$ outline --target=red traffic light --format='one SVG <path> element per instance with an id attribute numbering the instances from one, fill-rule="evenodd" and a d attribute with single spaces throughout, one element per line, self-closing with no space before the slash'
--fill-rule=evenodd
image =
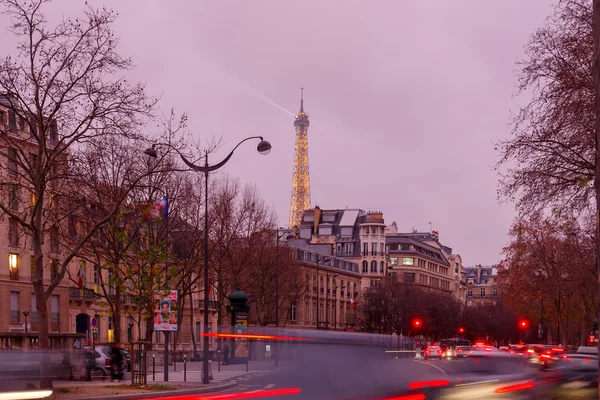
<path id="1" fill-rule="evenodd" d="M 528 321 L 523 319 L 524 320 L 519 321 L 519 327 L 522 329 L 526 329 L 528 326 Z"/>
<path id="2" fill-rule="evenodd" d="M 417 328 L 421 327 L 422 323 L 423 322 L 419 319 L 417 318 L 413 320 L 413 325 L 416 329 Z"/>
<path id="3" fill-rule="evenodd" d="M 461 327 L 458 329 L 458 332 L 462 334 L 463 332 L 464 334 L 465 329 Z"/>

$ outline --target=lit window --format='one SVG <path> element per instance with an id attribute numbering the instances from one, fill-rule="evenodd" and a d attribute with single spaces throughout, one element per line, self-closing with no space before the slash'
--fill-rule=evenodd
<path id="1" fill-rule="evenodd" d="M 397 257 L 394 257 L 390 258 L 390 261 L 391 265 L 397 265 L 398 263 L 398 259 Z"/>
<path id="2" fill-rule="evenodd" d="M 402 264 L 405 265 L 414 265 L 414 258 L 403 258 L 402 260 Z"/>
<path id="3" fill-rule="evenodd" d="M 9 269 L 10 279 L 13 280 L 18 280 L 19 278 L 19 258 L 18 254 L 13 253 L 9 253 Z"/>

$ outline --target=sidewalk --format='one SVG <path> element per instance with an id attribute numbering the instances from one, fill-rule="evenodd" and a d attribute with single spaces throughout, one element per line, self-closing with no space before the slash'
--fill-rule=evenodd
<path id="1" fill-rule="evenodd" d="M 202 362 L 188 362 L 186 366 L 186 379 L 184 382 L 184 367 L 183 363 L 179 363 L 175 366 L 169 365 L 169 378 L 168 382 L 164 382 L 164 367 L 161 365 L 155 367 L 155 373 L 153 378 L 152 366 L 147 373 L 147 384 L 157 384 L 192 387 L 204 387 L 217 385 L 240 378 L 246 375 L 251 376 L 268 373 L 275 370 L 274 361 L 251 361 L 248 365 L 248 373 L 246 370 L 246 364 L 233 364 L 220 366 L 220 372 L 216 361 L 211 362 L 213 380 L 207 385 L 202 384 Z M 122 382 L 111 382 L 109 377 L 92 381 L 81 381 L 77 380 L 69 381 L 53 381 L 54 388 L 78 386 L 91 386 L 95 385 L 108 386 L 126 385 L 131 383 L 131 373 L 126 373 Z"/>
<path id="2" fill-rule="evenodd" d="M 211 362 L 212 373 L 213 379 L 210 383 L 218 383 L 228 381 L 246 375 L 266 374 L 275 369 L 274 361 L 250 361 L 248 365 L 244 364 L 239 364 L 221 365 L 219 372 L 219 367 L 216 361 Z M 201 384 L 202 368 L 203 362 L 188 362 L 186 368 L 186 382 L 184 382 L 184 367 L 183 363 L 177 363 L 176 368 L 172 365 L 169 366 L 169 372 L 168 383 L 187 384 L 194 383 Z M 147 377 L 147 383 L 164 383 L 164 366 L 156 366 L 154 378 L 151 367 L 148 372 Z"/>

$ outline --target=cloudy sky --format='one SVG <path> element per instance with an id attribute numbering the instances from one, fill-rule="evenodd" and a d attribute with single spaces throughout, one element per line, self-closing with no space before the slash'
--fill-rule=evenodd
<path id="1" fill-rule="evenodd" d="M 305 110 L 310 114 L 309 145 L 312 203 L 323 208 L 359 208 L 383 211 L 387 223 L 396 221 L 402 231 L 429 230 L 429 221 L 440 234 L 441 241 L 462 255 L 466 265 L 495 263 L 507 238 L 506 232 L 514 216 L 514 205 L 497 203 L 497 176 L 492 167 L 498 157 L 492 142 L 509 134 L 510 113 L 525 101 L 515 97 L 515 65 L 530 34 L 550 15 L 552 0 L 455 0 L 451 1 L 393 0 L 362 1 L 348 0 L 154 1 L 90 0 L 117 10 L 121 14 L 115 29 L 121 40 L 122 54 L 132 56 L 136 66 L 134 78 L 147 82 L 150 93 L 162 96 L 161 109 L 167 114 L 170 108 L 189 114 L 189 128 L 199 138 L 222 137 L 225 143 L 213 158 L 222 158 L 239 140 L 252 135 L 262 135 L 273 144 L 273 151 L 266 157 L 260 156 L 251 145 L 239 149 L 223 170 L 244 182 L 255 182 L 265 200 L 276 208 L 282 225 L 287 224 L 291 187 L 294 140 L 293 114 L 299 109 L 300 86 L 305 88 Z M 54 0 L 48 7 L 49 16 L 74 15 L 83 5 L 83 0 Z M 0 42 L 10 42 L 6 32 L 1 32 Z"/>

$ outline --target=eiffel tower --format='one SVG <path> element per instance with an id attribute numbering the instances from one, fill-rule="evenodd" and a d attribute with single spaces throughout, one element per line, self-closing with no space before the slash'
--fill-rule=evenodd
<path id="1" fill-rule="evenodd" d="M 308 142 L 307 131 L 310 124 L 309 115 L 304 111 L 303 104 L 303 88 L 301 88 L 301 105 L 300 110 L 296 115 L 294 123 L 296 133 L 294 162 L 289 220 L 289 228 L 293 229 L 299 227 L 303 211 L 311 208 L 310 193 L 309 162 L 308 157 Z"/>

